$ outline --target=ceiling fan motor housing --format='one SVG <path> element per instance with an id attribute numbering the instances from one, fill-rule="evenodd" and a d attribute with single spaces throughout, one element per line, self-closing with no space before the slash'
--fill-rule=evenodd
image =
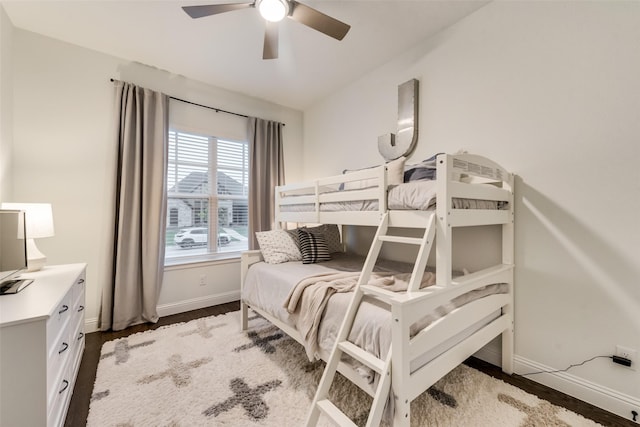
<path id="1" fill-rule="evenodd" d="M 262 17 L 268 21 L 273 22 L 277 22 L 281 21 L 285 17 L 289 15 L 290 10 L 290 6 L 288 0 L 256 0 L 256 7 L 259 11 Z"/>

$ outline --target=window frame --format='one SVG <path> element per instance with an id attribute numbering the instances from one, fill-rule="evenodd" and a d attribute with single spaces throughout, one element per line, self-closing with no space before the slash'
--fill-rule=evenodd
<path id="1" fill-rule="evenodd" d="M 173 131 L 177 150 L 178 134 L 185 134 L 208 139 L 207 149 L 208 157 L 207 165 L 208 181 L 208 192 L 198 193 L 169 192 L 169 171 L 171 167 L 171 156 L 168 156 L 167 167 L 167 188 L 166 192 L 167 202 L 171 199 L 206 199 L 208 211 L 207 224 L 194 224 L 189 227 L 182 227 L 175 225 L 176 229 L 196 227 L 208 227 L 206 253 L 180 255 L 167 257 L 165 250 L 164 264 L 166 268 L 188 264 L 203 263 L 215 261 L 221 261 L 240 258 L 241 253 L 248 249 L 248 244 L 243 248 L 235 250 L 219 251 L 218 241 L 219 219 L 218 209 L 220 200 L 242 200 L 247 202 L 247 231 L 249 218 L 248 211 L 248 186 L 250 173 L 249 162 L 249 146 L 248 141 L 237 140 L 213 136 L 206 132 L 187 128 L 171 123 L 168 132 L 168 139 Z M 236 168 L 246 179 L 247 190 L 245 195 L 232 195 L 218 194 L 218 173 L 220 166 L 218 162 L 218 142 L 226 142 L 244 145 L 242 160 L 246 167 Z M 202 167 L 202 163 L 191 163 L 187 161 L 179 162 L 176 155 L 174 165 L 176 176 L 174 186 L 178 183 L 177 175 L 180 165 L 188 165 Z M 169 232 L 170 222 L 170 210 L 167 205 L 165 235 Z M 165 248 L 174 242 L 166 241 Z"/>

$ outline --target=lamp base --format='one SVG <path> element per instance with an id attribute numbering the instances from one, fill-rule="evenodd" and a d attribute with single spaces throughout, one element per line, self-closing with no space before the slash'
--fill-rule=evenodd
<path id="1" fill-rule="evenodd" d="M 27 272 L 37 271 L 44 267 L 47 259 L 45 255 L 39 250 L 35 244 L 34 239 L 27 239 Z"/>

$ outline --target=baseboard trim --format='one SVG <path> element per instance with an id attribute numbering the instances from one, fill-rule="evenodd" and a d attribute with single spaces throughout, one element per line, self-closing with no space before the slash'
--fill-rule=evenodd
<path id="1" fill-rule="evenodd" d="M 85 321 L 85 333 L 90 333 L 99 331 L 98 326 L 98 319 L 97 317 L 95 318 L 86 318 Z"/>
<path id="2" fill-rule="evenodd" d="M 566 372 L 536 374 L 527 378 L 600 408 L 624 418 L 632 421 L 632 410 L 639 411 L 640 405 L 640 399 L 633 397 L 583 379 Z M 497 366 L 501 366 L 501 348 L 499 343 L 489 343 L 473 355 L 479 359 Z M 555 369 L 520 356 L 515 356 L 515 373 L 520 375 L 528 372 L 551 371 Z M 636 423 L 640 424 L 640 420 Z"/>
<path id="3" fill-rule="evenodd" d="M 606 387 L 599 385 L 578 377 L 566 372 L 558 372 L 554 373 L 543 373 L 532 376 L 527 376 L 529 379 L 603 409 L 626 419 L 631 420 L 631 411 L 640 409 L 640 399 L 627 395 Z M 515 374 L 523 374 L 528 372 L 547 371 L 551 371 L 555 369 L 517 355 L 515 358 Z M 640 420 L 635 423 L 640 424 Z"/>
<path id="4" fill-rule="evenodd" d="M 167 304 L 162 304 L 157 307 L 158 315 L 161 317 L 177 314 L 189 311 L 236 301 L 240 299 L 240 291 L 234 291 L 230 292 L 206 296 Z"/>
<path id="5" fill-rule="evenodd" d="M 177 314 L 189 311 L 236 301 L 240 299 L 240 291 L 233 291 L 225 293 L 200 297 L 168 304 L 164 304 L 157 306 L 158 315 L 161 317 Z M 98 317 L 95 318 L 89 318 L 85 319 L 85 333 L 98 332 Z"/>

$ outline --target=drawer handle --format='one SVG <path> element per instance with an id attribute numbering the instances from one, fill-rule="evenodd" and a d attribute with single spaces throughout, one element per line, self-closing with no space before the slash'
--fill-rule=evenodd
<path id="1" fill-rule="evenodd" d="M 63 393 L 68 387 L 69 386 L 69 382 L 67 380 L 63 380 L 64 385 L 62 389 L 59 392 L 59 394 Z"/>
<path id="2" fill-rule="evenodd" d="M 77 337 L 78 342 L 80 340 L 84 337 L 84 333 L 82 332 L 80 332 L 78 338 Z"/>
<path id="3" fill-rule="evenodd" d="M 62 348 L 63 349 L 59 350 L 58 354 L 60 354 L 67 350 L 69 346 L 69 344 L 65 342 L 62 343 Z"/>
<path id="4" fill-rule="evenodd" d="M 67 305 L 63 305 L 61 310 L 58 313 L 59 315 L 67 311 L 68 311 L 69 307 Z"/>
<path id="5" fill-rule="evenodd" d="M 82 305 L 80 305 L 77 311 L 77 312 L 81 312 L 86 308 Z"/>
<path id="6" fill-rule="evenodd" d="M 82 284 L 86 281 L 83 279 L 79 279 L 77 283 L 80 284 Z"/>

